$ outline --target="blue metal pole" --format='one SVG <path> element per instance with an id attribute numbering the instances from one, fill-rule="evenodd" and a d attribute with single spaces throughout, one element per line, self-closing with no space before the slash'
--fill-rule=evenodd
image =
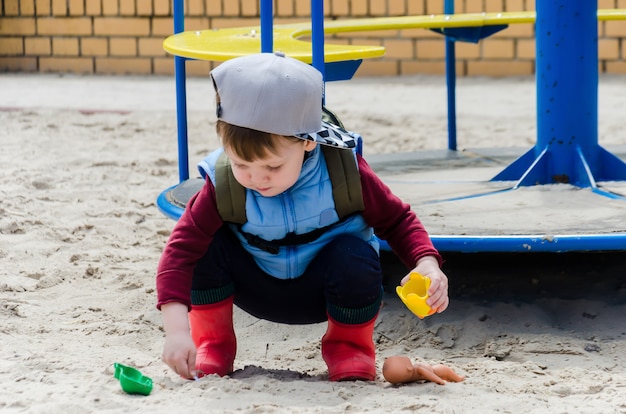
<path id="1" fill-rule="evenodd" d="M 577 165 L 575 161 L 577 145 L 587 158 L 594 159 L 594 153 L 598 146 L 598 95 L 597 0 L 536 0 L 536 52 L 537 134 L 536 156 L 547 148 L 551 156 L 547 172 L 549 177 L 576 177 L 578 172 L 572 170 Z"/>
<path id="2" fill-rule="evenodd" d="M 594 192 L 605 195 L 595 184 L 599 181 L 626 180 L 626 164 L 617 157 L 598 145 L 598 87 L 597 0 L 536 0 L 536 79 L 537 103 L 537 143 L 533 148 L 499 173 L 491 180 L 519 180 L 515 187 L 551 183 L 568 183 L 581 187 L 591 187 Z"/>
<path id="3" fill-rule="evenodd" d="M 261 0 L 260 7 L 261 39 L 261 53 L 269 53 L 273 52 L 273 0 Z"/>
<path id="4" fill-rule="evenodd" d="M 175 67 L 176 103 L 177 116 L 178 150 L 179 180 L 181 183 L 189 178 L 188 141 L 186 91 L 186 75 L 185 58 L 176 55 L 174 58 Z M 182 0 L 173 0 L 173 8 L 174 34 L 184 32 L 184 8 Z"/>
<path id="5" fill-rule="evenodd" d="M 311 0 L 311 12 L 312 34 L 312 65 L 321 72 L 324 77 L 325 75 L 325 70 L 324 66 L 325 62 L 324 49 L 324 5 L 323 0 Z"/>
<path id="6" fill-rule="evenodd" d="M 453 150 L 457 150 L 457 145 L 456 110 L 456 106 L 455 89 L 456 85 L 455 50 L 455 41 L 451 38 L 447 36 L 445 38 L 445 50 L 446 56 L 445 65 L 447 89 L 447 100 L 448 108 L 447 112 L 448 116 L 448 149 Z M 445 0 L 444 5 L 444 14 L 454 14 L 454 0 Z"/>

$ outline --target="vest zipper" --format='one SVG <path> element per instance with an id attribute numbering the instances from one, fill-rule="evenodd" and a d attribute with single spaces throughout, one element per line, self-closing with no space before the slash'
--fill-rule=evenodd
<path id="1" fill-rule="evenodd" d="M 296 228 L 296 224 L 295 209 L 291 193 L 288 191 L 282 194 L 283 202 L 285 219 L 286 229 L 286 234 L 291 232 L 295 232 Z M 296 263 L 294 263 L 294 254 L 293 254 L 295 247 L 293 246 L 286 246 L 286 257 L 287 263 L 286 267 L 287 271 L 287 278 L 292 279 L 295 275 L 297 268 Z"/>

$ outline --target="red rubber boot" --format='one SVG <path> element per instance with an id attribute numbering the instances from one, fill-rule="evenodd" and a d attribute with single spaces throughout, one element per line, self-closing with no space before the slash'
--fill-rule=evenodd
<path id="1" fill-rule="evenodd" d="M 217 303 L 206 305 L 192 305 L 192 309 L 188 314 L 192 338 L 197 348 L 196 367 L 199 377 L 212 374 L 223 376 L 233 372 L 233 366 L 236 353 L 236 338 L 233 326 L 233 296 Z"/>
<path id="2" fill-rule="evenodd" d="M 327 331 L 323 337 L 321 345 L 322 356 L 328 367 L 329 381 L 341 381 L 360 380 L 371 381 L 376 378 L 375 351 L 373 340 L 373 333 L 376 317 L 366 323 L 353 325 L 340 323 L 328 317 L 328 326 Z"/>

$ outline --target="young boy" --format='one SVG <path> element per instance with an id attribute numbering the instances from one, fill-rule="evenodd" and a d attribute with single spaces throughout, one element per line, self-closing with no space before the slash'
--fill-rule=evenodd
<path id="1" fill-rule="evenodd" d="M 162 312 L 165 334 L 163 360 L 179 375 L 186 378 L 212 374 L 223 376 L 232 372 L 236 351 L 236 339 L 233 327 L 233 304 L 259 318 L 286 324 L 304 324 L 328 321 L 327 331 L 321 340 L 321 350 L 331 381 L 354 380 L 373 380 L 376 376 L 373 330 L 382 299 L 382 276 L 376 235 L 386 240 L 405 265 L 431 279 L 429 305 L 439 313 L 448 307 L 447 278 L 440 269 L 441 258 L 422 225 L 409 206 L 394 195 L 355 150 L 357 135 L 322 121 L 323 80 L 320 72 L 308 65 L 280 54 L 263 53 L 233 59 L 225 62 L 211 72 L 217 100 L 217 131 L 224 147 L 210 154 L 199 166 L 206 180 L 202 189 L 191 199 L 171 235 L 160 260 L 157 277 L 158 307 Z M 345 169 L 358 167 L 356 197 L 363 202 L 357 210 L 343 217 L 339 210 L 348 189 L 331 176 L 338 167 L 329 160 L 337 154 L 349 155 Z"/>

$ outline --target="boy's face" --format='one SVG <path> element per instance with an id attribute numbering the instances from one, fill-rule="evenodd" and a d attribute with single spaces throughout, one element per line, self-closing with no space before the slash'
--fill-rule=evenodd
<path id="1" fill-rule="evenodd" d="M 226 147 L 225 150 L 230 160 L 234 177 L 242 186 L 258 192 L 265 197 L 271 197 L 280 194 L 293 186 L 299 177 L 304 159 L 305 152 L 313 150 L 317 144 L 311 141 L 301 140 L 294 140 L 279 136 L 274 136 L 278 141 L 275 153 L 268 152 L 266 157 L 252 161 L 246 161 L 238 157 Z"/>

